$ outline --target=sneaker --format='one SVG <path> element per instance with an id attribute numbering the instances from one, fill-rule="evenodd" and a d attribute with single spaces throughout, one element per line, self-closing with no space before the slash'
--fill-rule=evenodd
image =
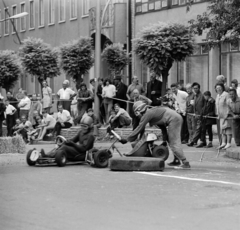
<path id="1" fill-rule="evenodd" d="M 193 142 L 189 142 L 191 143 L 187 144 L 187 146 L 191 147 L 195 144 Z"/>
<path id="2" fill-rule="evenodd" d="M 210 141 L 207 146 L 206 147 L 206 148 L 210 148 L 213 147 L 212 143 Z"/>
<path id="3" fill-rule="evenodd" d="M 179 166 L 174 167 L 174 169 L 191 169 L 191 167 L 189 163 L 190 162 L 186 162 L 184 163 L 183 163 Z"/>
<path id="4" fill-rule="evenodd" d="M 225 150 L 231 147 L 231 144 L 229 143 L 223 148 L 221 149 Z"/>
<path id="5" fill-rule="evenodd" d="M 179 160 L 174 160 L 171 162 L 167 164 L 170 166 L 179 166 L 181 164 Z"/>
<path id="6" fill-rule="evenodd" d="M 197 148 L 201 148 L 206 146 L 206 143 L 200 143 L 200 144 L 195 147 Z"/>
<path id="7" fill-rule="evenodd" d="M 187 142 L 189 141 L 184 140 L 180 143 L 185 144 L 189 143 Z"/>

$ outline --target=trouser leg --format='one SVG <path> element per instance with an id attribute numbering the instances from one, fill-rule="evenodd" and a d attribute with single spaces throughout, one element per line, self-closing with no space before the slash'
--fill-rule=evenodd
<path id="1" fill-rule="evenodd" d="M 82 118 L 84 114 L 87 110 L 88 104 L 86 103 L 80 103 L 82 104 L 78 105 L 78 117 L 73 121 L 77 124 L 80 123 Z"/>
<path id="2" fill-rule="evenodd" d="M 181 141 L 185 141 L 188 142 L 189 136 L 189 134 L 187 124 L 186 116 L 181 115 L 183 120 L 183 122 L 181 132 Z"/>
<path id="3" fill-rule="evenodd" d="M 201 119 L 195 118 L 196 119 L 195 123 L 196 121 L 195 133 L 193 138 L 193 142 L 196 143 L 198 143 L 196 142 L 200 139 L 202 130 L 202 124 Z"/>
<path id="4" fill-rule="evenodd" d="M 213 134 L 212 129 L 212 125 L 207 125 L 207 130 L 209 138 L 209 141 L 212 142 L 213 140 Z"/>
<path id="5" fill-rule="evenodd" d="M 192 142 L 193 142 L 194 130 L 194 123 L 193 119 L 194 121 L 194 117 L 190 115 L 187 115 L 187 124 L 189 135 L 189 141 Z"/>
<path id="6" fill-rule="evenodd" d="M 3 121 L 0 117 L 0 137 L 2 137 L 2 123 Z"/>
<path id="7" fill-rule="evenodd" d="M 55 126 L 54 131 L 55 131 L 57 136 L 60 135 L 60 134 L 62 127 L 60 122 L 57 122 Z"/>
<path id="8" fill-rule="evenodd" d="M 118 119 L 119 121 L 120 126 L 129 126 L 131 124 L 131 120 L 129 118 L 122 115 L 120 115 Z"/>
<path id="9" fill-rule="evenodd" d="M 56 151 L 56 155 L 57 153 L 62 151 L 63 152 L 67 155 L 67 158 L 73 160 L 84 161 L 85 159 L 86 152 L 80 152 L 72 146 L 64 145 L 63 145 Z"/>

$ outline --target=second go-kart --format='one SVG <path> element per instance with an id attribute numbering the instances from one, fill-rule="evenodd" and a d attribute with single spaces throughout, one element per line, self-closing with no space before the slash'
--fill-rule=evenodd
<path id="1" fill-rule="evenodd" d="M 28 151 L 26 158 L 27 163 L 29 166 L 33 166 L 37 164 L 39 165 L 56 163 L 59 167 L 65 166 L 67 162 L 86 163 L 96 167 L 103 168 L 107 167 L 108 165 L 108 160 L 111 156 L 112 158 L 111 151 L 107 149 L 99 150 L 98 150 L 94 148 L 91 150 L 87 151 L 85 156 L 85 160 L 81 160 L 80 160 L 78 155 L 73 158 L 71 158 L 64 153 L 62 152 L 57 152 L 56 150 L 62 146 L 67 140 L 62 136 L 58 136 L 56 140 L 56 146 L 51 152 L 46 155 L 44 150 L 42 149 L 39 151 L 35 148 Z M 82 159 L 82 153 L 81 155 L 81 159 Z"/>

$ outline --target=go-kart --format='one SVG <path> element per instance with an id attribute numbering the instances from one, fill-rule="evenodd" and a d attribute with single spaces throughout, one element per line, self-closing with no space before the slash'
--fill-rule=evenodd
<path id="1" fill-rule="evenodd" d="M 67 140 L 62 136 L 57 136 L 56 141 L 56 146 L 52 151 L 51 149 L 51 154 L 46 155 L 44 150 L 42 149 L 39 151 L 35 149 L 35 148 L 28 151 L 26 158 L 27 163 L 29 166 L 33 166 L 37 164 L 41 165 L 44 164 L 49 164 L 56 163 L 59 167 L 65 166 L 67 162 L 83 163 L 87 163 L 95 167 L 104 168 L 108 166 L 108 160 L 111 156 L 112 158 L 111 151 L 110 152 L 109 149 L 98 150 L 94 148 L 91 150 L 87 151 L 85 156 L 85 160 L 79 160 L 79 156 L 78 155 L 73 158 L 69 158 L 66 154 L 61 151 L 60 152 L 56 152 L 56 150 L 62 146 Z"/>

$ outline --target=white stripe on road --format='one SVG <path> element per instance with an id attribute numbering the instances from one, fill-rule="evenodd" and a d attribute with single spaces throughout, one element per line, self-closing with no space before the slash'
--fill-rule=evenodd
<path id="1" fill-rule="evenodd" d="M 186 180 L 194 181 L 207 182 L 217 183 L 222 184 L 231 185 L 235 185 L 240 186 L 240 183 L 236 183 L 224 181 L 212 180 L 203 179 L 199 178 L 194 178 L 178 176 L 167 175 L 154 173 L 146 172 L 134 172 L 136 173 L 148 175 L 162 177 L 172 178 Z"/>

